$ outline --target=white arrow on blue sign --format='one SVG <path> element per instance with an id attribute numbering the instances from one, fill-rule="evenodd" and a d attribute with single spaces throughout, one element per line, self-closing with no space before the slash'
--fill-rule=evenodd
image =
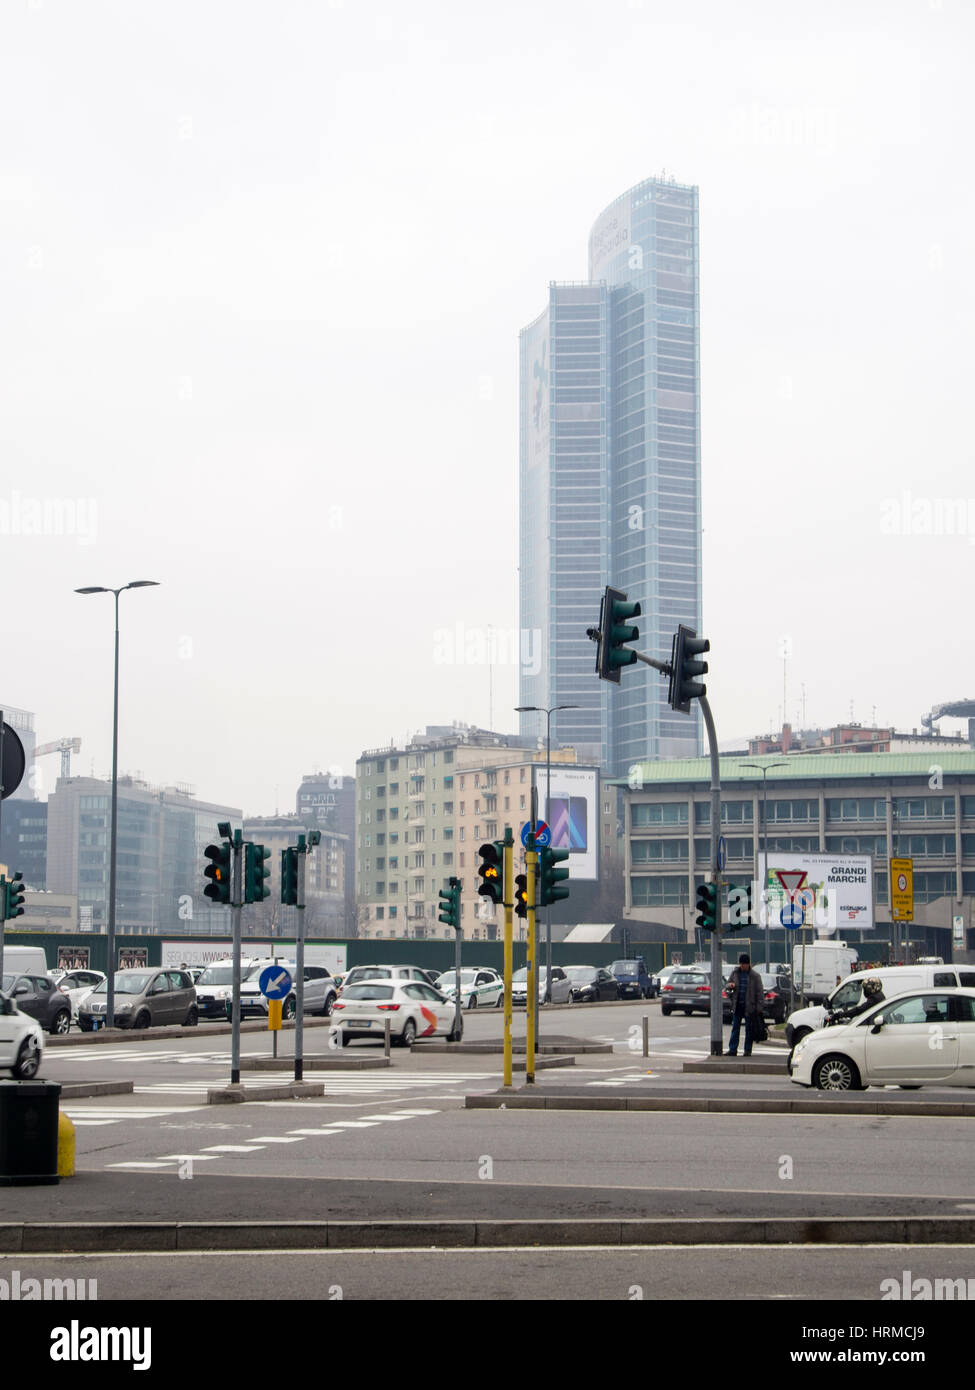
<path id="1" fill-rule="evenodd" d="M 783 927 L 789 929 L 797 929 L 803 925 L 804 915 L 802 908 L 798 905 L 794 903 L 789 903 L 780 910 L 780 922 Z"/>
<path id="2" fill-rule="evenodd" d="M 283 1000 L 290 992 L 292 985 L 292 978 L 287 970 L 276 966 L 266 967 L 259 977 L 259 987 L 262 994 L 270 1000 Z"/>

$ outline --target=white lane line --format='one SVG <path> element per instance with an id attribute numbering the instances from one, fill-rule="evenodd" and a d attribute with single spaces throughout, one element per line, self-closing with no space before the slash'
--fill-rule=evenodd
<path id="1" fill-rule="evenodd" d="M 158 1160 L 160 1161 L 134 1161 L 124 1162 L 106 1165 L 107 1168 L 157 1169 L 170 1166 L 169 1162 Z"/>
<path id="2" fill-rule="evenodd" d="M 341 1130 L 337 1130 L 322 1126 L 317 1128 L 299 1129 L 289 1131 L 289 1134 L 300 1136 L 312 1136 L 317 1137 L 324 1134 L 335 1133 L 341 1133 Z"/>
<path id="3" fill-rule="evenodd" d="M 160 1160 L 179 1161 L 191 1160 L 195 1162 L 200 1161 L 214 1161 L 217 1156 L 199 1153 L 187 1154 L 173 1154 L 160 1156 Z"/>
<path id="4" fill-rule="evenodd" d="M 218 1145 L 214 1146 L 208 1146 L 202 1151 L 205 1153 L 248 1153 L 256 1151 L 254 1146 L 248 1145 Z"/>
<path id="5" fill-rule="evenodd" d="M 118 1123 L 113 1119 L 95 1119 L 91 1120 L 85 1119 L 81 1119 L 71 1116 L 71 1118 L 76 1127 L 92 1127 L 108 1125 Z"/>
<path id="6" fill-rule="evenodd" d="M 353 1120 L 341 1120 L 333 1122 L 332 1127 L 342 1129 L 360 1128 L 369 1127 L 375 1127 L 375 1121 Z"/>
<path id="7" fill-rule="evenodd" d="M 405 1116 L 417 1116 L 432 1115 L 441 1113 L 439 1110 L 423 1108 L 401 1108 L 396 1112 L 390 1112 Z"/>
<path id="8" fill-rule="evenodd" d="M 288 1144 L 301 1141 L 298 1137 L 267 1136 L 260 1136 L 249 1142 L 259 1146 L 267 1143 Z"/>
<path id="9" fill-rule="evenodd" d="M 391 1113 L 389 1114 L 377 1114 L 362 1116 L 362 1121 L 374 1122 L 379 1121 L 385 1121 L 400 1122 L 413 1118 L 413 1116 L 403 1114 Z"/>

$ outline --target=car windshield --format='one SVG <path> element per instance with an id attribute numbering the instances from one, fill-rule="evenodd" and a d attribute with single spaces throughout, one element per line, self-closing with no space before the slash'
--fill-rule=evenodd
<path id="1" fill-rule="evenodd" d="M 12 989 L 16 976 L 5 974 L 2 979 L 2 988 L 4 992 L 9 993 Z"/>
<path id="2" fill-rule="evenodd" d="M 212 985 L 228 985 L 233 983 L 233 965 L 222 963 L 208 966 L 199 977 L 198 983 Z"/>
<path id="3" fill-rule="evenodd" d="M 682 972 L 675 972 L 671 977 L 670 983 L 675 986 L 686 985 L 697 985 L 709 983 L 709 977 L 703 973 L 684 971 Z"/>
<path id="4" fill-rule="evenodd" d="M 349 974 L 353 975 L 356 982 L 360 982 L 369 980 L 390 979 L 390 972 L 389 968 L 379 967 L 357 967 Z"/>
<path id="5" fill-rule="evenodd" d="M 456 972 L 452 971 L 442 973 L 437 979 L 436 982 L 437 987 L 442 989 L 451 987 L 455 982 L 456 976 Z M 462 983 L 473 983 L 478 972 L 473 969 L 461 969 L 461 979 Z"/>
<path id="6" fill-rule="evenodd" d="M 137 995 L 144 991 L 155 972 L 147 972 L 143 971 L 135 972 L 124 971 L 115 973 L 114 988 L 116 993 Z M 107 994 L 107 979 L 95 987 L 93 994 Z"/>
<path id="7" fill-rule="evenodd" d="M 582 966 L 567 966 L 564 971 L 570 980 L 579 982 L 591 979 L 595 977 L 597 973 L 595 968 Z"/>
<path id="8" fill-rule="evenodd" d="M 389 985 L 367 984 L 359 984 L 351 986 L 343 991 L 343 1000 L 359 1000 L 363 1001 L 388 1000 L 392 998 L 394 993 L 393 987 Z"/>
<path id="9" fill-rule="evenodd" d="M 639 963 L 635 961 L 623 960 L 615 961 L 609 967 L 610 973 L 615 974 L 639 974 Z"/>

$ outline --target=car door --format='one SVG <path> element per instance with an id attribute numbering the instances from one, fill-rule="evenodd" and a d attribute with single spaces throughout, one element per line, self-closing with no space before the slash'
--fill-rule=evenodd
<path id="1" fill-rule="evenodd" d="M 45 999 L 40 996 L 33 978 L 25 975 L 16 976 L 11 994 L 16 1007 L 22 1012 L 37 1020 L 43 1027 L 46 1022 L 43 1013 L 45 1006 Z"/>
<path id="2" fill-rule="evenodd" d="M 959 1031 L 951 1005 L 951 996 L 944 993 L 929 992 L 895 999 L 860 1025 L 866 1029 L 865 1054 L 867 1077 L 872 1084 L 923 1084 L 945 1079 L 957 1071 L 959 1056 Z"/>
<path id="3" fill-rule="evenodd" d="M 953 1019 L 959 1035 L 959 1050 L 958 1065 L 955 1073 L 948 1079 L 951 1085 L 975 1086 L 975 997 L 968 995 L 952 996 Z"/>
<path id="4" fill-rule="evenodd" d="M 172 990 L 172 1022 L 182 1025 L 188 1016 L 191 1006 L 195 1003 L 196 993 L 191 974 L 185 970 L 168 971 Z"/>
<path id="5" fill-rule="evenodd" d="M 173 1004 L 171 984 L 167 972 L 159 972 L 149 985 L 145 997 L 152 1025 L 163 1025 L 173 1021 Z"/>

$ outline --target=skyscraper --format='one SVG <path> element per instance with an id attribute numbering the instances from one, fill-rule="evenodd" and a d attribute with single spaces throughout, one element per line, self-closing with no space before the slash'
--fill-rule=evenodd
<path id="1" fill-rule="evenodd" d="M 609 582 L 642 604 L 639 649 L 666 661 L 678 622 L 701 629 L 698 189 L 657 177 L 642 182 L 614 201 L 598 218 L 590 234 L 588 281 L 551 284 L 544 312 L 520 334 L 520 627 L 536 634 L 530 649 L 543 653 L 538 667 L 520 669 L 520 705 L 580 707 L 552 715 L 552 738 L 618 776 L 643 759 L 697 755 L 699 748 L 699 717 L 674 714 L 666 703 L 666 680 L 642 663 L 624 670 L 619 686 L 596 680 L 595 649 L 584 633 L 597 622 L 601 590 Z M 544 715 L 523 714 L 522 734 L 545 734 Z"/>

